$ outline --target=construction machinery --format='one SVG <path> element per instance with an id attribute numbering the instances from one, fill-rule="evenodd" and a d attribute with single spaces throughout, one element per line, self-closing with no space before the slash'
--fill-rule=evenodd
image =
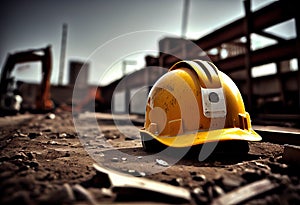
<path id="1" fill-rule="evenodd" d="M 50 98 L 50 80 L 52 68 L 52 55 L 51 46 L 49 46 L 42 48 L 23 51 L 17 52 L 12 54 L 8 54 L 6 61 L 2 69 L 0 85 L 0 107 L 1 113 L 15 113 L 19 112 L 22 108 L 21 101 L 22 103 L 22 95 L 15 86 L 15 81 L 11 75 L 16 65 L 20 63 L 33 62 L 41 62 L 42 68 L 42 80 L 40 84 L 38 92 L 35 99 L 34 112 L 47 112 L 53 110 L 54 106 L 53 102 Z"/>

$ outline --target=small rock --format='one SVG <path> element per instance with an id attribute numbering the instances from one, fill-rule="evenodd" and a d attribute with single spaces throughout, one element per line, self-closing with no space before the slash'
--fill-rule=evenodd
<path id="1" fill-rule="evenodd" d="M 202 189 L 198 187 L 196 188 L 194 188 L 192 192 L 196 195 L 200 195 L 204 194 L 204 193 L 203 189 Z"/>
<path id="2" fill-rule="evenodd" d="M 217 197 L 224 194 L 225 193 L 221 187 L 216 185 L 213 187 L 213 193 L 215 197 Z"/>
<path id="3" fill-rule="evenodd" d="M 142 156 L 138 156 L 137 159 L 142 159 L 143 157 Z"/>
<path id="4" fill-rule="evenodd" d="M 66 138 L 67 136 L 67 134 L 65 133 L 60 133 L 59 136 L 59 138 Z"/>
<path id="5" fill-rule="evenodd" d="M 24 133 L 18 133 L 18 136 L 21 137 L 27 137 L 28 135 Z"/>
<path id="6" fill-rule="evenodd" d="M 130 170 L 132 169 L 128 170 L 128 173 L 132 173 L 130 174 L 137 172 L 134 170 Z"/>
<path id="7" fill-rule="evenodd" d="M 105 156 L 103 152 L 100 152 L 96 153 L 98 156 L 103 157 Z"/>
<path id="8" fill-rule="evenodd" d="M 46 116 L 46 119 L 51 119 L 51 120 L 55 119 L 56 116 L 54 115 L 56 114 L 50 113 Z"/>
<path id="9" fill-rule="evenodd" d="M 180 185 L 178 186 L 183 186 L 184 184 L 183 179 L 181 178 L 176 178 L 176 182 Z"/>
<path id="10" fill-rule="evenodd" d="M 139 172 L 139 175 L 143 177 L 147 175 L 146 174 L 145 172 Z"/>
<path id="11" fill-rule="evenodd" d="M 101 192 L 104 196 L 109 197 L 113 197 L 114 195 L 114 194 L 111 189 L 105 188 L 101 188 Z"/>
<path id="12" fill-rule="evenodd" d="M 58 145 L 58 142 L 54 141 L 48 141 L 47 145 L 48 144 L 53 145 Z"/>
<path id="13" fill-rule="evenodd" d="M 123 161 L 127 161 L 127 158 L 126 157 L 122 157 L 121 160 Z"/>
<path id="14" fill-rule="evenodd" d="M 165 161 L 160 159 L 156 159 L 156 163 L 161 166 L 167 167 L 170 165 Z"/>

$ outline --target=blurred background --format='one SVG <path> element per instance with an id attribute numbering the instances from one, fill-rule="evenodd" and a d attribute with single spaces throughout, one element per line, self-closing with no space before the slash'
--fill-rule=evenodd
<path id="1" fill-rule="evenodd" d="M 299 58 L 300 54 L 299 39 L 299 15 L 296 10 L 296 1 L 250 0 L 213 1 L 209 0 L 180 0 L 148 1 L 144 0 L 110 1 L 95 0 L 87 1 L 72 0 L 58 1 L 13 1 L 2 1 L 0 22 L 1 30 L 0 46 L 1 92 L 1 108 L 7 113 L 13 110 L 13 113 L 37 110 L 44 111 L 57 107 L 69 110 L 73 103 L 78 110 L 93 110 L 95 100 L 96 111 L 139 114 L 143 116 L 147 95 L 151 86 L 168 68 L 180 59 L 202 59 L 206 54 L 219 69 L 231 77 L 240 89 L 247 109 L 255 123 L 295 127 L 299 127 L 300 115 L 300 89 Z M 78 92 L 76 96 L 72 98 L 74 86 Z M 17 97 L 21 95 L 21 102 Z"/>

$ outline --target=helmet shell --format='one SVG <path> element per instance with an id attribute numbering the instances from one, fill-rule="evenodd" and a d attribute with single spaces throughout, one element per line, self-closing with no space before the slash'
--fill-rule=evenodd
<path id="1" fill-rule="evenodd" d="M 243 100 L 238 88 L 232 80 L 225 74 L 217 69 L 213 63 L 206 61 L 197 60 L 193 61 L 180 61 L 170 68 L 168 72 L 159 79 L 154 85 L 150 91 L 146 107 L 144 128 L 140 130 L 142 136 L 142 140 L 152 138 L 167 146 L 176 147 L 184 147 L 211 142 L 232 140 L 258 141 L 262 139 L 252 128 L 249 114 L 245 110 Z"/>

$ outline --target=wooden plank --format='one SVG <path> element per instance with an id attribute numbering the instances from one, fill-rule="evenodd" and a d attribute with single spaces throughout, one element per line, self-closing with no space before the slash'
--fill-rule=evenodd
<path id="1" fill-rule="evenodd" d="M 261 135 L 264 141 L 267 141 L 280 144 L 287 144 L 300 145 L 300 129 L 292 128 L 281 127 L 275 126 L 262 126 L 254 125 L 253 128 L 257 133 Z"/>
<path id="2" fill-rule="evenodd" d="M 124 201 L 149 201 L 170 202 L 175 201 L 178 203 L 187 203 L 191 201 L 191 196 L 188 190 L 181 187 L 174 186 L 164 183 L 158 182 L 148 179 L 139 177 L 135 177 L 127 174 L 122 173 L 102 167 L 94 163 L 94 168 L 99 172 L 108 176 L 110 183 L 110 187 L 114 193 L 115 192 L 117 196 L 117 200 Z"/>
<path id="3" fill-rule="evenodd" d="M 212 205 L 225 205 L 238 204 L 259 195 L 276 188 L 279 185 L 277 185 L 273 183 L 268 179 L 262 179 L 262 180 L 254 182 L 250 184 L 244 186 L 228 193 L 219 197 L 212 202 Z"/>

